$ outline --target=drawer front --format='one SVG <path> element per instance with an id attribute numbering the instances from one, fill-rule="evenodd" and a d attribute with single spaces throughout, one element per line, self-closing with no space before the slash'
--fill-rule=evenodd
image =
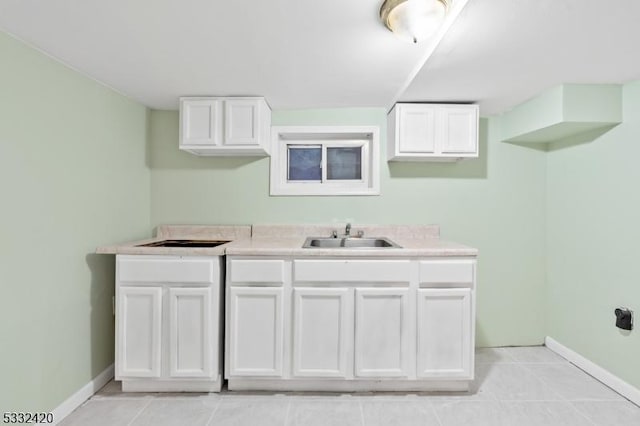
<path id="1" fill-rule="evenodd" d="M 395 282 L 408 282 L 410 279 L 410 261 L 406 260 L 294 260 L 294 282 Z"/>
<path id="2" fill-rule="evenodd" d="M 124 257 L 118 256 L 117 262 L 118 278 L 119 282 L 144 283 L 161 283 L 165 282 L 169 283 L 210 284 L 216 282 L 219 278 L 220 267 L 218 258 L 197 258 L 163 257 L 129 256 Z"/>
<path id="3" fill-rule="evenodd" d="M 429 261 L 421 261 L 419 269 L 420 277 L 420 284 L 423 288 L 435 285 L 441 286 L 442 284 L 463 287 L 472 287 L 474 282 L 475 270 L 475 260 L 433 260 Z"/>
<path id="4" fill-rule="evenodd" d="M 284 280 L 284 268 L 285 264 L 284 260 L 263 260 L 241 259 L 231 259 L 229 267 L 230 281 L 233 283 L 282 283 Z"/>

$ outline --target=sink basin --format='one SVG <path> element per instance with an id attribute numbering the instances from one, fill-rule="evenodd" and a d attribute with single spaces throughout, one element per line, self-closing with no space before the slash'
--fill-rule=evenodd
<path id="1" fill-rule="evenodd" d="M 401 248 L 399 245 L 386 238 L 364 238 L 358 237 L 344 238 L 322 237 L 308 237 L 305 241 L 303 248 L 333 248 L 356 249 L 370 249 L 393 248 Z"/>
<path id="2" fill-rule="evenodd" d="M 193 247 L 191 248 L 200 247 L 215 247 L 229 242 L 230 241 L 204 240 L 163 240 L 159 241 L 138 245 L 138 247 Z"/>

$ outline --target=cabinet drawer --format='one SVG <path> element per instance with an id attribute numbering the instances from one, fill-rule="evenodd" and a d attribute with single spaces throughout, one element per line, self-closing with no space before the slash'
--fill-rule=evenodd
<path id="1" fill-rule="evenodd" d="M 400 260 L 294 260 L 294 282 L 300 282 L 305 281 L 309 282 L 313 281 L 328 282 L 408 282 L 410 279 L 410 261 Z"/>
<path id="2" fill-rule="evenodd" d="M 419 282 L 422 287 L 428 287 L 432 285 L 437 285 L 448 284 L 460 287 L 473 287 L 475 271 L 475 261 L 471 260 L 435 260 L 433 261 L 421 261 L 419 269 L 420 278 Z"/>
<path id="3" fill-rule="evenodd" d="M 144 282 L 155 283 L 161 283 L 165 282 L 170 283 L 209 284 L 217 281 L 219 274 L 219 263 L 218 258 L 209 258 L 211 259 L 197 258 L 193 259 L 176 257 L 166 257 L 128 256 L 124 257 L 118 256 L 117 264 L 118 276 L 119 282 L 131 282 L 140 283 Z"/>
<path id="4" fill-rule="evenodd" d="M 230 281 L 233 283 L 250 283 L 254 282 L 269 283 L 282 283 L 284 280 L 284 260 L 261 260 L 239 259 L 231 259 L 229 267 Z"/>

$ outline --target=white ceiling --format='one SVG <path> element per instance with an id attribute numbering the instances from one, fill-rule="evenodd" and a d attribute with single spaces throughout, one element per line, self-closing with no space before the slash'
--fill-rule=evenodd
<path id="1" fill-rule="evenodd" d="M 563 83 L 622 83 L 640 78 L 640 0 L 470 0 L 435 52 L 399 99 L 406 101 L 471 101 L 480 103 L 482 116 L 503 112 L 548 88 Z"/>
<path id="2" fill-rule="evenodd" d="M 640 77 L 640 55 L 636 54 L 640 33 L 640 2 L 633 0 L 470 0 L 425 66 L 420 68 L 431 47 L 427 44 L 411 45 L 396 38 L 383 27 L 377 16 L 382 0 L 140 0 L 136 1 L 114 0 L 0 0 L 0 28 L 80 71 L 155 109 L 176 109 L 179 95 L 264 95 L 274 109 L 359 106 L 389 107 L 395 100 L 426 101 L 479 101 L 483 115 L 501 112 L 548 87 L 565 82 L 591 83 L 624 82 Z"/>

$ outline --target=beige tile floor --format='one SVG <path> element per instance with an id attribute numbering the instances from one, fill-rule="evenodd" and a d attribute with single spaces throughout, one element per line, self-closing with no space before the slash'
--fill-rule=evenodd
<path id="1" fill-rule="evenodd" d="M 250 426 L 459 426 L 543 426 L 568 425 L 585 426 L 640 425 L 640 408 L 544 347 L 516 347 L 509 348 L 478 349 L 476 360 L 476 379 L 471 392 L 454 394 L 404 393 L 305 394 L 301 393 L 245 393 L 227 392 L 220 394 L 143 394 L 121 393 L 118 382 L 111 382 L 60 423 L 67 426 L 168 425 Z"/>

